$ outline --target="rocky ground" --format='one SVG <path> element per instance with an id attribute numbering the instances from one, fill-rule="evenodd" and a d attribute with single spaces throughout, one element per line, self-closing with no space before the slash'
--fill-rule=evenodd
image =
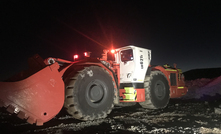
<path id="1" fill-rule="evenodd" d="M 42 126 L 37 126 L 31 125 L 19 119 L 13 115 L 11 116 L 6 112 L 2 108 L 0 113 L 1 117 L 1 133 L 22 133 L 26 134 L 30 133 L 43 134 L 56 134 L 69 133 L 84 134 L 88 133 L 95 134 L 103 134 L 114 133 L 112 134 L 125 133 L 130 134 L 143 133 L 151 134 L 158 133 L 172 133 L 176 134 L 181 133 L 221 133 L 221 114 L 219 106 L 220 106 L 221 102 L 220 100 L 208 101 L 191 100 L 171 99 L 169 104 L 167 108 L 159 110 L 149 110 L 142 108 L 138 105 L 130 107 L 115 107 L 111 114 L 106 119 L 102 119 L 93 121 L 82 122 L 74 119 L 70 116 L 63 110 L 53 119 Z"/>
<path id="2" fill-rule="evenodd" d="M 54 118 L 42 126 L 31 125 L 13 115 L 9 115 L 4 108 L 0 108 L 0 121 L 1 133 L 6 134 L 14 133 L 29 134 L 69 134 L 67 133 L 76 134 L 84 134 L 88 133 L 93 134 L 110 134 L 108 133 L 116 134 L 120 133 L 133 134 L 137 134 L 139 133 L 144 134 L 167 133 L 172 133 L 176 134 L 181 133 L 189 133 L 193 134 L 204 133 L 221 133 L 221 97 L 220 93 L 221 87 L 221 77 L 213 79 L 199 79 L 192 81 L 188 81 L 187 84 L 189 86 L 189 90 L 188 95 L 178 99 L 171 99 L 168 105 L 165 109 L 152 110 L 148 110 L 141 107 L 138 104 L 134 106 L 128 107 L 115 107 L 111 113 L 107 118 L 98 120 L 84 122 L 73 119 L 70 115 L 68 115 L 64 109 Z"/>

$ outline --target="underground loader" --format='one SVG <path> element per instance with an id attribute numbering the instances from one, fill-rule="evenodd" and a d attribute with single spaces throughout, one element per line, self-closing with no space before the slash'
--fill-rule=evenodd
<path id="1" fill-rule="evenodd" d="M 85 58 L 81 60 L 77 60 L 78 56 L 74 56 L 74 61 L 69 61 L 62 59 L 50 57 L 44 60 L 38 55 L 34 56 L 28 59 L 29 68 L 28 70 L 21 72 L 6 80 L 0 83 L 0 106 L 5 107 L 8 112 L 16 114 L 19 118 L 27 120 L 28 123 L 35 124 L 39 126 L 55 117 L 63 107 L 67 110 L 67 112 L 75 118 L 84 121 L 105 118 L 111 111 L 114 105 L 125 106 L 131 105 L 138 102 L 143 108 L 154 109 L 158 109 L 166 107 L 170 98 L 175 98 L 180 97 L 186 94 L 188 90 L 184 82 L 184 77 L 180 69 L 167 65 L 162 65 L 154 66 L 150 65 L 151 57 L 151 50 L 134 46 L 127 46 L 109 51 L 110 50 L 104 50 L 101 58 L 91 58 L 89 53 L 85 52 Z"/>

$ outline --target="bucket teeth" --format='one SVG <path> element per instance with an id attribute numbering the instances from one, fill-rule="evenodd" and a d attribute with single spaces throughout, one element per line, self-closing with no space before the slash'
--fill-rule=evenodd
<path id="1" fill-rule="evenodd" d="M 28 118 L 26 114 L 24 112 L 20 111 L 17 116 L 21 119 L 27 119 Z"/>
<path id="2" fill-rule="evenodd" d="M 38 126 L 42 126 L 44 122 L 40 120 L 37 120 L 36 125 Z"/>
<path id="3" fill-rule="evenodd" d="M 27 122 L 31 124 L 32 124 L 36 123 L 34 118 L 30 117 L 27 119 Z"/>
<path id="4" fill-rule="evenodd" d="M 17 114 L 17 117 L 21 119 L 27 119 L 26 121 L 31 124 L 37 123 L 35 124 L 38 126 L 42 126 L 44 122 L 42 120 L 34 118 L 22 111 L 21 111 L 17 108 L 16 107 L 9 104 L 7 104 L 1 100 L 0 101 L 0 107 L 6 107 L 6 111 L 7 111 L 12 114 Z"/>
<path id="5" fill-rule="evenodd" d="M 10 113 L 13 114 L 15 111 L 15 107 L 14 107 L 11 105 L 9 105 L 6 110 Z"/>

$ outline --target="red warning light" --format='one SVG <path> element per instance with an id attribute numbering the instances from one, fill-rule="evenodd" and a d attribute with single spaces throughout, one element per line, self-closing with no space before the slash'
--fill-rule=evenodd
<path id="1" fill-rule="evenodd" d="M 84 56 L 86 57 L 90 57 L 90 53 L 92 52 L 84 52 Z"/>
<path id="2" fill-rule="evenodd" d="M 77 55 L 75 55 L 73 56 L 74 60 L 78 59 L 79 56 Z"/>
<path id="3" fill-rule="evenodd" d="M 88 55 L 88 53 L 86 52 L 84 52 L 84 56 L 87 57 Z"/>
<path id="4" fill-rule="evenodd" d="M 112 48 L 111 53 L 115 53 L 115 50 L 113 49 Z"/>

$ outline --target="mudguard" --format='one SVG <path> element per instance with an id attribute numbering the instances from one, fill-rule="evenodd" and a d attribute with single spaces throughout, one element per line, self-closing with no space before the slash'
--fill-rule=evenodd
<path id="1" fill-rule="evenodd" d="M 45 66 L 44 68 L 30 76 L 25 79 L 19 81 L 13 82 L 0 82 L 0 106 L 5 107 L 8 112 L 17 114 L 18 118 L 25 119 L 31 124 L 36 123 L 36 125 L 43 125 L 43 123 L 48 121 L 58 114 L 63 106 L 64 100 L 64 83 L 61 75 L 58 70 L 60 65 L 56 62 L 49 66 Z"/>

